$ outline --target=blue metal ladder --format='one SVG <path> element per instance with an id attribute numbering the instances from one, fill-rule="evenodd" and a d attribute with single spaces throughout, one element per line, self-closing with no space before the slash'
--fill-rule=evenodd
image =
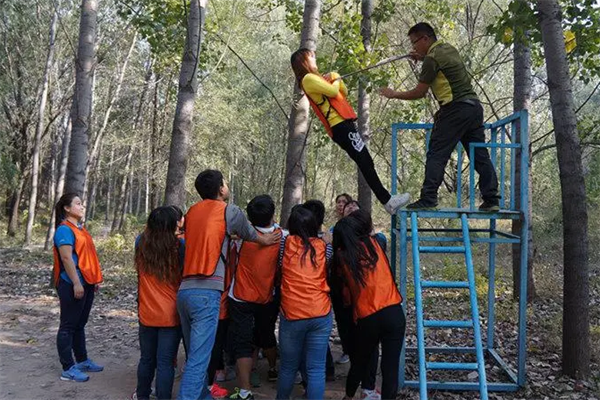
<path id="1" fill-rule="evenodd" d="M 488 392 L 485 367 L 478 308 L 469 226 L 466 212 L 461 214 L 462 236 L 459 240 L 464 244 L 460 246 L 423 246 L 419 244 L 418 221 L 418 211 L 410 212 L 415 295 L 417 331 L 417 341 L 419 372 L 419 387 L 421 400 L 427 400 L 427 370 L 466 370 L 477 371 L 478 375 L 480 396 L 481 400 L 488 400 Z M 425 328 L 454 328 L 473 329 L 477 363 L 428 362 L 426 358 L 426 351 L 424 334 Z M 471 320 L 423 320 L 422 289 L 469 289 L 471 314 Z M 420 254 L 437 253 L 464 254 L 468 281 L 435 281 L 421 280 L 420 267 Z"/>

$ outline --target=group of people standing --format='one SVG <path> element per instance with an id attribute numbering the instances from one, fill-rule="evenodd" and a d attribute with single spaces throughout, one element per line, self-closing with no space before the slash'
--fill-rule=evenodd
<path id="1" fill-rule="evenodd" d="M 400 297 L 385 251 L 385 237 L 374 233 L 371 216 L 345 193 L 335 200 L 340 219 L 330 232 L 323 232 L 324 205 L 316 199 L 293 207 L 285 231 L 274 222 L 275 204 L 268 194 L 255 197 L 247 206 L 247 217 L 239 207 L 227 203 L 230 191 L 219 170 L 205 170 L 196 177 L 195 187 L 201 199 L 185 213 L 175 206 L 159 207 L 151 212 L 145 228 L 136 241 L 134 262 L 138 275 L 138 301 L 140 357 L 136 398 L 149 399 L 152 381 L 156 376 L 156 396 L 160 399 L 171 399 L 178 346 L 182 337 L 187 358 L 177 398 L 184 400 L 207 399 L 229 395 L 215 381 L 224 368 L 224 355 L 236 367 L 239 387 L 229 398 L 252 399 L 252 373 L 259 348 L 269 362 L 268 380 L 277 381 L 277 399 L 289 399 L 298 371 L 302 375 L 308 399 L 323 399 L 328 365 L 333 362 L 328 345 L 334 314 L 344 352 L 352 362 L 346 383 L 345 399 L 353 399 L 360 385 L 365 399 L 395 399 L 398 385 L 398 363 L 406 324 Z M 435 208 L 445 166 L 456 143 L 484 142 L 483 112 L 458 51 L 448 44 L 439 42 L 431 25 L 420 23 L 409 29 L 413 59 L 424 61 L 418 85 L 412 90 L 401 93 L 385 87 L 379 92 L 385 97 L 411 100 L 424 97 L 430 88 L 440 104 L 428 148 L 425 176 L 420 198 L 406 208 L 416 210 Z M 65 194 L 56 205 L 56 233 L 54 239 L 54 280 L 60 301 L 61 314 L 57 342 L 63 380 L 88 381 L 87 372 L 100 372 L 104 368 L 87 357 L 84 330 L 98 285 L 103 278 L 92 238 L 82 224 L 84 209 L 79 195 Z M 392 196 L 382 185 L 355 123 L 356 115 L 346 99 L 347 89 L 337 73 L 320 75 L 313 50 L 301 49 L 292 54 L 291 62 L 296 78 L 331 138 L 355 161 L 379 201 L 392 216 L 410 200 L 407 193 Z M 482 196 L 481 212 L 498 211 L 497 177 L 486 148 L 477 147 L 473 161 L 480 176 Z M 381 344 L 382 394 L 374 386 Z M 279 317 L 279 345 L 275 337 L 275 325 Z M 279 353 L 279 372 L 275 364 Z"/>
<path id="2" fill-rule="evenodd" d="M 268 380 L 277 381 L 277 399 L 289 399 L 299 372 L 302 377 L 308 399 L 323 399 L 325 388 L 328 347 L 335 312 L 343 344 L 351 363 L 346 385 L 346 398 L 353 398 L 362 382 L 363 398 L 394 398 L 397 390 L 397 369 L 404 332 L 404 316 L 399 295 L 385 251 L 385 236 L 374 234 L 371 216 L 346 194 L 337 197 L 341 220 L 329 231 L 322 231 L 325 209 L 322 201 L 310 200 L 293 208 L 285 230 L 274 222 L 275 204 L 269 195 L 258 195 L 248 203 L 246 216 L 239 207 L 227 203 L 230 191 L 219 170 L 205 170 L 198 175 L 194 186 L 202 199 L 193 205 L 185 215 L 175 206 L 158 207 L 150 213 L 145 229 L 136 239 L 134 263 L 138 274 L 138 303 L 140 356 L 136 399 L 150 398 L 152 382 L 156 376 L 156 396 L 160 399 L 171 399 L 179 342 L 183 338 L 186 359 L 178 395 L 179 399 L 209 399 L 229 395 L 215 381 L 217 370 L 222 369 L 224 354 L 236 365 L 239 388 L 228 398 L 253 399 L 251 376 L 257 352 L 260 348 L 269 362 Z M 97 255 L 90 235 L 81 224 L 83 209 L 78 195 L 64 195 L 56 206 L 60 220 L 55 241 L 55 275 L 61 306 L 61 323 L 57 342 L 63 369 L 61 380 L 88 381 L 87 371 L 99 371 L 103 368 L 87 358 L 83 331 L 92 304 L 94 288 L 102 279 Z M 380 342 L 382 346 L 382 394 L 376 392 L 375 383 Z M 72 241 L 61 240 L 67 229 L 76 238 Z M 279 344 L 275 337 L 276 322 L 279 317 Z M 75 311 L 74 304 L 85 304 L 84 309 Z M 68 362 L 73 351 L 78 363 Z M 87 297 L 79 297 L 80 286 Z M 275 364 L 279 353 L 279 371 Z"/>

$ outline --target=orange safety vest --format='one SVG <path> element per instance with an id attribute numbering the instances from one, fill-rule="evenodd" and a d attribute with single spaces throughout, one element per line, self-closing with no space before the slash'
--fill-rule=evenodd
<path id="1" fill-rule="evenodd" d="M 229 318 L 228 304 L 228 295 L 234 272 L 234 269 L 237 262 L 238 256 L 237 244 L 235 242 L 231 242 L 228 250 L 227 265 L 226 263 L 224 282 L 224 290 L 222 293 L 220 303 L 219 320 L 224 320 Z"/>
<path id="2" fill-rule="evenodd" d="M 303 258 L 303 245 L 300 237 L 292 235 L 286 238 L 281 269 L 281 311 L 287 320 L 298 320 L 326 316 L 331 310 L 330 289 L 327 282 L 326 244 L 321 238 L 310 238 L 311 243 L 316 251 L 316 266 L 311 261 L 309 251 Z"/>
<path id="3" fill-rule="evenodd" d="M 333 109 L 337 112 L 339 116 L 346 120 L 356 120 L 357 116 L 352 107 L 344 96 L 340 90 L 335 97 L 329 97 L 322 95 L 323 99 L 321 103 L 318 104 L 312 100 L 310 96 L 306 95 L 313 110 L 321 121 L 330 137 L 333 137 L 332 127 L 330 125 L 328 119 L 330 110 Z M 329 102 L 329 109 L 326 116 L 322 111 L 319 106 L 325 103 L 326 101 Z M 321 78 L 329 83 L 333 83 L 328 81 L 321 77 Z"/>
<path id="4" fill-rule="evenodd" d="M 213 275 L 220 260 L 225 261 L 222 251 L 222 247 L 226 237 L 226 219 L 225 214 L 227 205 L 224 201 L 217 200 L 205 199 L 193 205 L 185 216 L 186 228 L 185 232 L 186 242 L 183 277 L 209 277 Z"/>
<path id="5" fill-rule="evenodd" d="M 74 250 L 78 258 L 78 267 L 86 283 L 92 285 L 101 283 L 103 279 L 97 252 L 91 236 L 84 227 L 80 228 L 69 221 L 65 219 L 59 226 L 64 225 L 69 227 L 74 234 L 75 238 Z M 55 286 L 58 287 L 59 278 L 62 264 L 57 246 L 54 246 L 53 251 L 54 260 L 53 267 L 53 277 Z"/>
<path id="6" fill-rule="evenodd" d="M 243 301 L 261 304 L 266 304 L 272 301 L 279 254 L 279 244 L 275 244 L 268 246 L 263 246 L 257 243 L 244 241 L 241 247 L 237 264 L 235 271 L 235 278 L 233 290 L 233 294 L 235 298 Z M 264 234 L 259 231 L 256 231 L 260 237 Z M 280 232 L 281 228 L 277 228 L 274 232 Z"/>
<path id="7" fill-rule="evenodd" d="M 180 282 L 174 284 L 162 281 L 155 276 L 144 272 L 140 267 L 138 270 L 138 315 L 140 324 L 151 327 L 173 327 L 181 325 L 176 305 L 177 293 L 179 288 Z M 178 264 L 175 268 L 179 268 Z"/>
<path id="8" fill-rule="evenodd" d="M 370 238 L 376 250 L 378 257 L 377 265 L 373 268 L 368 268 L 364 270 L 364 274 L 365 286 L 360 285 L 360 283 L 356 282 L 348 267 L 344 266 L 343 271 L 353 304 L 353 315 L 355 323 L 359 319 L 367 317 L 384 308 L 401 303 L 402 299 L 394 280 L 387 257 L 375 238 Z"/>

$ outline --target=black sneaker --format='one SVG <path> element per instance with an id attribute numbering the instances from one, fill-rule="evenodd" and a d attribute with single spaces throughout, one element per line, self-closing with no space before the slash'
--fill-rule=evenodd
<path id="1" fill-rule="evenodd" d="M 268 381 L 273 382 L 277 381 L 278 377 L 278 373 L 276 369 L 274 368 L 272 368 L 268 370 Z"/>
<path id="2" fill-rule="evenodd" d="M 422 199 L 420 199 L 406 206 L 407 211 L 408 210 L 436 210 L 437 208 L 437 203 L 430 201 Z"/>
<path id="3" fill-rule="evenodd" d="M 496 212 L 500 210 L 499 203 L 496 201 L 489 201 L 485 200 L 479 207 L 479 211 L 486 212 Z"/>

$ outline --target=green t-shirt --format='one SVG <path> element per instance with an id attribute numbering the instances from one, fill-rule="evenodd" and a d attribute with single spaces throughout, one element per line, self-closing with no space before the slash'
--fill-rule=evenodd
<path id="1" fill-rule="evenodd" d="M 433 43 L 423 61 L 420 77 L 419 81 L 430 85 L 435 97 L 441 105 L 446 105 L 453 101 L 472 99 L 478 99 L 478 98 L 472 87 L 470 78 L 460 55 L 454 47 L 448 44 L 437 41 Z"/>

